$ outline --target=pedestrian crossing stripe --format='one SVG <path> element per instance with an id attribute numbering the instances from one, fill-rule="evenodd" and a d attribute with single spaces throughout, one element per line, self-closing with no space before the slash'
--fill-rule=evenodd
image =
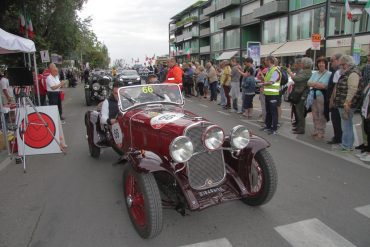
<path id="1" fill-rule="evenodd" d="M 364 206 L 355 208 L 356 211 L 361 214 L 367 217 L 368 218 L 370 218 L 370 205 L 368 205 Z"/>
<path id="2" fill-rule="evenodd" d="M 212 240 L 204 242 L 197 243 L 189 245 L 181 246 L 182 247 L 232 247 L 231 243 L 225 238 L 221 238 L 221 239 Z"/>
<path id="3" fill-rule="evenodd" d="M 307 247 L 311 246 L 322 247 L 335 247 L 339 246 L 344 247 L 356 247 L 353 244 L 320 221 L 320 220 L 314 218 L 286 225 L 275 227 L 275 230 L 288 242 L 294 247 Z"/>

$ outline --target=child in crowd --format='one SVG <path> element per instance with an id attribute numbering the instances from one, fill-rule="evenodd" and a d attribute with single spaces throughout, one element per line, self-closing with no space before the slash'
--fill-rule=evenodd
<path id="1" fill-rule="evenodd" d="M 243 115 L 249 118 L 253 117 L 252 116 L 253 106 L 253 99 L 255 95 L 256 82 L 253 74 L 254 74 L 253 68 L 247 68 L 242 82 L 242 93 L 245 95 L 243 103 L 245 111 Z"/>

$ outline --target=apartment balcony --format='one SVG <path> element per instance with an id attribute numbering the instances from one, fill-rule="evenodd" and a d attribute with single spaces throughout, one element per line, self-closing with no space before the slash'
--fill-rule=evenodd
<path id="1" fill-rule="evenodd" d="M 231 17 L 224 19 L 225 20 L 219 22 L 218 25 L 220 29 L 230 28 L 232 27 L 239 26 L 240 24 L 240 18 L 236 17 Z"/>
<path id="2" fill-rule="evenodd" d="M 176 23 L 176 27 L 179 28 L 185 26 L 185 27 L 193 25 L 191 24 L 198 21 L 198 17 L 196 16 L 191 16 L 189 17 L 188 17 L 184 19 L 177 22 Z"/>
<path id="3" fill-rule="evenodd" d="M 183 33 L 183 39 L 184 41 L 189 40 L 193 38 L 198 37 L 198 35 L 194 34 L 191 32 L 187 32 Z"/>
<path id="4" fill-rule="evenodd" d="M 176 26 L 175 25 L 171 25 L 169 29 L 170 32 L 172 32 L 176 30 Z"/>
<path id="5" fill-rule="evenodd" d="M 258 23 L 259 21 L 259 19 L 254 18 L 254 14 L 252 13 L 250 14 L 248 14 L 241 17 L 241 25 L 245 25 Z"/>
<path id="6" fill-rule="evenodd" d="M 255 9 L 254 14 L 253 12 L 253 17 L 256 18 L 262 19 L 268 17 L 281 14 L 288 13 L 289 5 L 288 1 L 286 0 L 281 0 L 279 1 L 275 1 L 267 3 L 263 5 L 259 8 Z"/>
<path id="7" fill-rule="evenodd" d="M 200 23 L 204 23 L 210 20 L 209 17 L 203 14 L 199 16 L 199 21 Z"/>
<path id="8" fill-rule="evenodd" d="M 200 36 L 203 36 L 210 35 L 210 28 L 204 28 L 206 29 L 201 29 L 200 32 Z"/>
<path id="9" fill-rule="evenodd" d="M 215 5 L 212 5 L 208 7 L 203 10 L 203 15 L 208 16 L 215 12 L 216 10 L 216 9 Z"/>
<path id="10" fill-rule="evenodd" d="M 210 53 L 210 46 L 202 46 L 204 47 L 200 47 L 200 53 Z"/>
<path id="11" fill-rule="evenodd" d="M 183 41 L 184 40 L 184 36 L 182 35 L 178 35 L 180 36 L 176 36 L 176 43 L 179 43 Z"/>
<path id="12" fill-rule="evenodd" d="M 231 7 L 235 7 L 240 5 L 240 0 L 221 0 L 219 3 L 218 7 L 217 8 L 218 12 L 220 10 L 224 10 Z"/>

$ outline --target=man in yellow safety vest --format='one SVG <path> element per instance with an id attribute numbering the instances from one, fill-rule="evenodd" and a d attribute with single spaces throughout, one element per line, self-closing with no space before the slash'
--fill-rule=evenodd
<path id="1" fill-rule="evenodd" d="M 259 83 L 260 86 L 264 87 L 263 92 L 265 96 L 266 115 L 265 122 L 265 126 L 261 130 L 268 132 L 270 134 L 276 135 L 277 133 L 278 115 L 278 111 L 277 111 L 279 96 L 281 77 L 281 73 L 278 67 L 274 65 L 275 59 L 272 55 L 265 58 L 265 63 L 268 68 L 268 71 L 264 79 L 264 82 Z"/>

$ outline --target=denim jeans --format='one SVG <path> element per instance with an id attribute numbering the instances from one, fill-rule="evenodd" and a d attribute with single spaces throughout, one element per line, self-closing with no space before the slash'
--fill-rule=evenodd
<path id="1" fill-rule="evenodd" d="M 353 125 L 353 121 L 354 109 L 351 109 L 348 114 L 348 118 L 346 119 L 345 115 L 344 108 L 338 108 L 340 114 L 341 120 L 342 133 L 342 137 L 341 146 L 346 149 L 351 149 L 353 148 L 354 138 Z"/>
<path id="2" fill-rule="evenodd" d="M 217 98 L 217 84 L 218 82 L 217 81 L 215 82 L 210 83 L 211 96 L 210 100 L 212 100 L 210 101 L 215 100 L 216 102 Z"/>
<path id="3" fill-rule="evenodd" d="M 225 106 L 226 106 L 227 102 L 226 103 L 226 98 L 225 93 L 222 85 L 220 88 L 220 96 L 221 98 L 220 105 Z"/>
<path id="4" fill-rule="evenodd" d="M 266 128 L 270 129 L 273 131 L 277 131 L 278 115 L 277 109 L 278 103 L 278 98 L 281 96 L 277 95 L 265 95 L 265 96 L 266 116 L 265 121 Z"/>

